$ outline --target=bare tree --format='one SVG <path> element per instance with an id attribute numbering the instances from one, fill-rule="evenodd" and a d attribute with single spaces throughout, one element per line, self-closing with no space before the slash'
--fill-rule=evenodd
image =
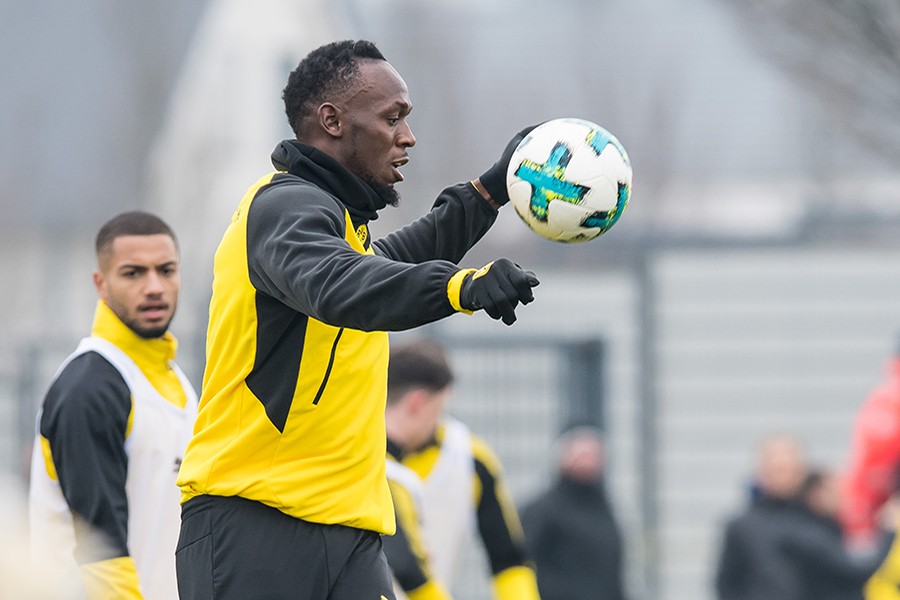
<path id="1" fill-rule="evenodd" d="M 760 49 L 795 76 L 820 102 L 828 114 L 858 137 L 861 141 L 900 164 L 900 34 L 900 4 L 894 0 L 729 0 L 751 30 Z"/>

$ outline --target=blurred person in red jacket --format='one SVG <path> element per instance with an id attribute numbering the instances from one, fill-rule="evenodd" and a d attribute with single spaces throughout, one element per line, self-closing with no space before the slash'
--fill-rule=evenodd
<path id="1" fill-rule="evenodd" d="M 845 481 L 845 501 L 841 516 L 848 539 L 853 547 L 863 549 L 869 546 L 877 535 L 880 511 L 892 494 L 896 491 L 900 469 L 900 346 L 888 362 L 884 381 L 872 390 L 858 412 L 853 429 L 849 461 Z"/>
<path id="2" fill-rule="evenodd" d="M 857 414 L 852 433 L 850 455 L 845 478 L 844 492 L 845 502 L 841 512 L 841 519 L 850 549 L 859 553 L 875 552 L 884 509 L 889 500 L 897 491 L 900 472 L 900 344 L 893 355 L 888 361 L 884 380 L 871 391 Z M 895 543 L 884 565 L 866 585 L 866 600 L 900 600 L 900 570 L 889 565 L 900 563 L 900 545 Z M 889 523 L 893 528 L 897 523 Z"/>

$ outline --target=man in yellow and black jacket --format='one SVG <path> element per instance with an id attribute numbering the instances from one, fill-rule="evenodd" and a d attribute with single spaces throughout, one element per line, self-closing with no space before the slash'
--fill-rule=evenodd
<path id="1" fill-rule="evenodd" d="M 526 131 L 514 137 L 499 161 L 477 180 L 445 188 L 427 215 L 382 239 L 372 242 L 367 225 L 385 205 L 397 203 L 394 185 L 415 141 L 406 119 L 412 107 L 405 82 L 371 42 L 342 41 L 313 50 L 291 74 L 283 94 L 288 119 L 298 139 L 280 143 L 271 157 L 277 171 L 261 178 L 244 196 L 216 252 L 207 342 L 207 361 L 197 423 L 179 475 L 183 506 L 181 535 L 176 560 L 181 600 L 246 598 L 346 600 L 394 598 L 379 536 L 395 532 L 394 512 L 386 479 L 384 414 L 388 355 L 388 331 L 408 329 L 459 313 L 481 309 L 511 325 L 517 305 L 532 301 L 536 277 L 504 258 L 476 271 L 456 265 L 493 224 L 499 207 L 508 200 L 504 175 L 513 150 Z"/>

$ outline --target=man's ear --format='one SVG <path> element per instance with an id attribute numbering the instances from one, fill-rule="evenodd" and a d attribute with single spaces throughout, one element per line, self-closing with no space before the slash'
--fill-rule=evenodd
<path id="1" fill-rule="evenodd" d="M 407 397 L 407 404 L 409 412 L 413 414 L 418 414 L 423 408 L 427 404 L 428 398 L 427 392 L 421 388 L 417 388 L 408 392 Z"/>
<path id="2" fill-rule="evenodd" d="M 93 272 L 93 282 L 97 291 L 98 295 L 101 299 L 106 299 L 106 292 L 105 279 L 104 274 L 98 270 Z"/>
<path id="3" fill-rule="evenodd" d="M 341 117 L 341 111 L 337 106 L 327 102 L 320 105 L 317 111 L 318 123 L 327 135 L 337 138 L 342 136 Z"/>

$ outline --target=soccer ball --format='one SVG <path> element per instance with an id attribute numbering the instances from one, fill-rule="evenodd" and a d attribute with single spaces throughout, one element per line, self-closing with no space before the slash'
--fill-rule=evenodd
<path id="1" fill-rule="evenodd" d="M 527 226 L 542 237 L 558 242 L 579 242 L 594 239 L 610 229 L 618 220 L 628 204 L 632 185 L 632 170 L 627 153 L 618 140 L 604 128 L 590 121 L 574 118 L 562 118 L 545 122 L 531 131 L 518 145 L 511 158 L 507 173 L 507 186 L 511 203 Z"/>

